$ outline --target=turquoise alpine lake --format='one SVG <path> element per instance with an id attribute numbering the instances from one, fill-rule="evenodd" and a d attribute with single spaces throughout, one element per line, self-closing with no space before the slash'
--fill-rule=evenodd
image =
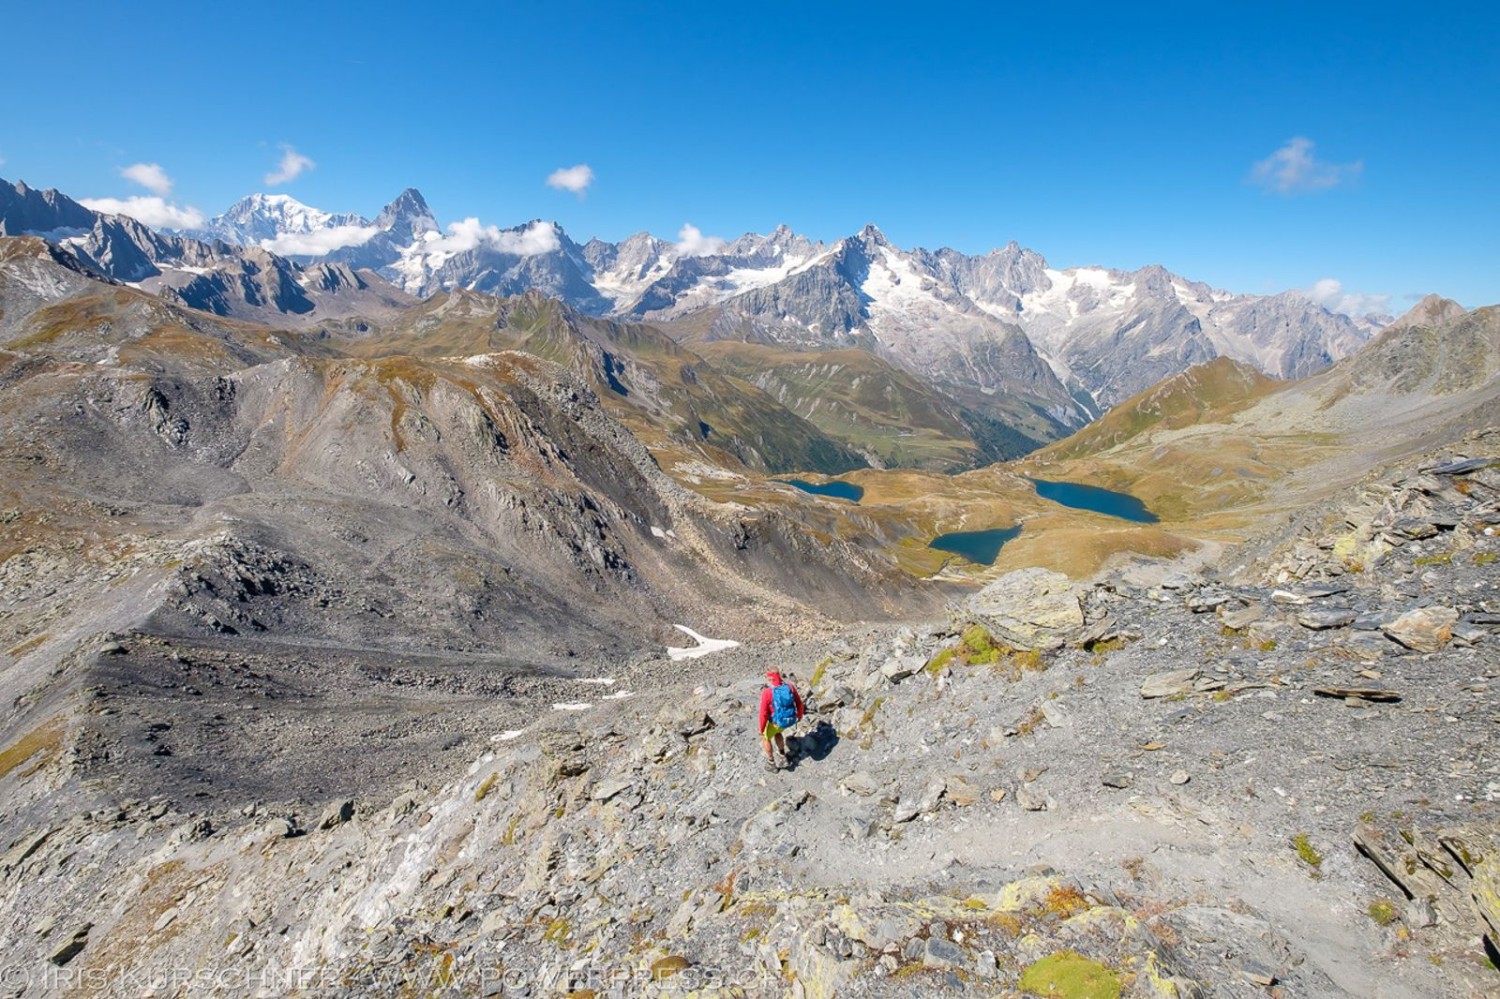
<path id="1" fill-rule="evenodd" d="M 940 535 L 929 543 L 930 548 L 956 554 L 976 564 L 993 565 L 1004 544 L 1018 536 L 1023 528 L 1019 525 L 1011 527 L 969 532 L 957 532 Z"/>
<path id="2" fill-rule="evenodd" d="M 1130 495 L 1098 487 L 1066 482 L 1053 482 L 1030 478 L 1039 496 L 1067 507 L 1087 510 L 1138 523 L 1158 523 L 1159 517 L 1147 509 L 1142 501 Z"/>
<path id="3" fill-rule="evenodd" d="M 864 488 L 855 484 L 839 481 L 833 481 L 823 484 L 810 483 L 802 480 L 780 480 L 810 494 L 833 497 L 850 501 L 857 504 L 864 494 Z"/>

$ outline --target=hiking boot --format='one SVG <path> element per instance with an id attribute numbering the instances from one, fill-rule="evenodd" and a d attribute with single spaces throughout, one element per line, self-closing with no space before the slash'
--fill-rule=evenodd
<path id="1" fill-rule="evenodd" d="M 776 772 L 780 769 L 772 756 L 766 756 L 764 762 L 765 769 L 770 772 Z"/>

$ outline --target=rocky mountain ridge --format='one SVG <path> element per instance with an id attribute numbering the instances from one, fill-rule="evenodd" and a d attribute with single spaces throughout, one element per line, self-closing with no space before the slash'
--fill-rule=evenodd
<path id="1" fill-rule="evenodd" d="M 782 406 L 755 387 L 723 375 L 714 364 L 649 325 L 593 318 L 534 291 L 507 300 L 470 291 L 438 293 L 377 333 L 341 341 L 353 353 L 366 357 L 412 355 L 428 357 L 477 355 L 503 349 L 521 350 L 564 366 L 597 394 L 603 405 L 660 455 L 673 450 L 716 465 L 772 472 L 813 471 L 837 473 L 869 464 L 861 454 Z"/>
<path id="2" fill-rule="evenodd" d="M 0 235 L 40 235 L 81 260 L 89 268 L 103 277 L 142 288 L 172 302 L 220 316 L 254 321 L 284 323 L 315 316 L 319 322 L 358 317 L 371 320 L 396 313 L 415 302 L 374 273 L 335 263 L 299 264 L 257 246 L 243 248 L 217 239 L 211 242 L 159 232 L 130 217 L 94 212 L 56 191 L 36 192 L 20 182 L 13 186 L 0 181 Z"/>
<path id="3" fill-rule="evenodd" d="M 1051 268 L 1041 256 L 1014 243 L 978 256 L 947 249 L 902 251 L 890 246 L 873 226 L 832 246 L 808 240 L 783 225 L 769 235 L 746 234 L 733 241 L 666 242 L 642 232 L 614 245 L 595 238 L 580 247 L 557 225 L 539 220 L 504 230 L 469 219 L 443 230 L 419 193 L 409 188 L 371 223 L 356 215 L 321 212 L 281 196 L 252 195 L 209 224 L 204 234 L 237 237 L 243 244 L 306 251 L 305 260 L 324 259 L 374 271 L 418 297 L 457 287 L 511 296 L 535 288 L 588 313 L 664 321 L 710 312 L 715 336 L 774 336 L 808 346 L 884 343 L 894 357 L 925 354 L 912 329 L 941 330 L 951 339 L 966 340 L 982 317 L 1018 327 L 1084 407 L 1106 407 L 1192 364 L 1223 355 L 1250 363 L 1276 378 L 1301 378 L 1352 352 L 1378 328 L 1378 320 L 1333 314 L 1296 291 L 1270 296 L 1233 295 L 1175 275 L 1154 264 L 1134 272 L 1095 267 Z M 832 271 L 816 281 L 801 276 L 812 267 Z M 878 263 L 875 283 L 869 283 L 869 260 Z M 1071 409 L 1066 391 L 1055 409 Z"/>
<path id="4" fill-rule="evenodd" d="M 640 233 L 616 246 L 595 240 L 580 247 L 554 224 L 538 220 L 505 230 L 470 219 L 442 228 L 418 191 L 405 191 L 371 223 L 310 209 L 282 196 L 254 196 L 214 222 L 216 232 L 267 233 L 250 249 L 155 232 L 128 217 L 96 215 L 57 194 L 44 196 L 21 185 L 5 196 L 6 231 L 41 227 L 93 269 L 185 305 L 224 316 L 341 333 L 407 325 L 400 315 L 415 304 L 401 289 L 427 296 L 445 288 L 508 295 L 539 291 L 589 315 L 650 320 L 684 343 L 741 342 L 773 348 L 778 354 L 732 354 L 737 376 L 775 390 L 805 418 L 873 463 L 916 461 L 951 467 L 1016 456 L 1078 428 L 1132 393 L 1215 356 L 1231 356 L 1280 377 L 1302 377 L 1359 347 L 1369 330 L 1294 293 L 1262 298 L 1226 295 L 1151 266 L 1133 274 L 1096 268 L 1051 269 L 1040 256 L 1013 244 L 980 257 L 895 248 L 874 226 L 827 247 L 781 227 L 767 237 L 749 234 L 729 243 L 672 244 Z M 799 383 L 777 374 L 807 367 L 796 355 L 861 350 L 886 364 L 855 404 L 842 403 L 822 415 Z M 910 378 L 934 401 L 916 406 L 933 418 L 911 429 L 923 446 L 908 447 L 900 429 L 911 411 Z M 87 231 L 62 223 L 93 221 Z M 768 367 L 746 370 L 752 358 Z"/>
<path id="5" fill-rule="evenodd" d="M 1069 388 L 1104 408 L 1190 365 L 1222 355 L 1250 363 L 1276 378 L 1301 378 L 1352 352 L 1378 327 L 1379 320 L 1334 314 L 1296 291 L 1270 296 L 1233 295 L 1150 266 L 1131 272 L 1093 267 L 1052 269 L 1040 255 L 1014 244 L 973 257 L 950 249 L 901 251 L 891 246 L 874 226 L 832 245 L 811 241 L 782 225 L 768 235 L 746 234 L 729 243 L 695 245 L 670 243 L 642 232 L 614 245 L 595 238 L 580 248 L 557 226 L 538 222 L 493 234 L 490 248 L 477 244 L 458 255 L 428 252 L 425 243 L 443 244 L 437 224 L 421 201 L 417 235 L 406 237 L 399 221 L 409 213 L 397 201 L 371 226 L 378 247 L 336 251 L 333 258 L 376 269 L 414 295 L 458 286 L 508 295 L 536 287 L 587 312 L 669 322 L 709 310 L 715 314 L 712 336 L 773 337 L 811 347 L 882 342 L 900 349 L 913 326 L 944 328 L 959 341 L 968 336 L 978 314 L 1020 327 Z M 501 245 L 539 225 L 550 226 L 554 239 L 536 240 L 532 254 L 518 254 Z M 884 245 L 886 278 L 868 286 L 868 263 Z M 823 267 L 834 278 L 804 279 L 803 271 Z"/>

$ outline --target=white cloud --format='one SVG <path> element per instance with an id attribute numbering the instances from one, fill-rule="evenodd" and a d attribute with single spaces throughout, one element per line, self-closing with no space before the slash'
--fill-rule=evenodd
<path id="1" fill-rule="evenodd" d="M 594 173 L 588 165 L 580 164 L 570 167 L 557 169 L 549 175 L 546 180 L 547 185 L 556 189 L 570 191 L 582 198 L 586 190 L 594 179 Z"/>
<path id="2" fill-rule="evenodd" d="M 1346 291 L 1339 279 L 1325 278 L 1316 282 L 1306 293 L 1313 301 L 1333 312 L 1354 316 L 1388 313 L 1388 308 L 1391 298 L 1390 294 L 1369 294 Z"/>
<path id="3" fill-rule="evenodd" d="M 154 228 L 195 229 L 202 227 L 206 221 L 204 214 L 193 207 L 180 207 L 159 197 L 133 196 L 125 199 L 109 198 L 83 199 L 80 203 L 94 211 L 109 214 L 126 215 Z"/>
<path id="4" fill-rule="evenodd" d="M 726 242 L 723 238 L 712 236 L 704 236 L 698 228 L 691 224 L 685 224 L 678 233 L 679 241 L 673 246 L 678 255 L 687 257 L 711 255 L 722 249 Z"/>
<path id="5" fill-rule="evenodd" d="M 1328 189 L 1358 178 L 1364 169 L 1362 161 L 1345 164 L 1336 164 L 1318 159 L 1314 153 L 1314 143 L 1305 137 L 1294 137 L 1265 159 L 1256 163 L 1251 172 L 1250 181 L 1264 190 L 1281 194 L 1303 193 Z"/>
<path id="6" fill-rule="evenodd" d="M 344 225 L 302 233 L 283 233 L 272 239 L 260 240 L 260 247 L 281 256 L 321 256 L 338 249 L 363 245 L 380 232 L 379 228 L 354 225 Z"/>
<path id="7" fill-rule="evenodd" d="M 483 226 L 476 217 L 469 217 L 449 225 L 447 235 L 429 234 L 422 246 L 423 251 L 435 253 L 457 253 L 472 250 L 482 245 L 502 253 L 524 256 L 543 254 L 558 250 L 561 245 L 555 226 L 550 223 L 537 221 L 520 231 L 502 230 L 493 225 Z"/>
<path id="8" fill-rule="evenodd" d="M 269 186 L 277 186 L 291 181 L 307 170 L 315 169 L 316 163 L 310 158 L 299 153 L 291 145 L 281 144 L 283 154 L 277 170 L 265 175 L 264 182 Z"/>
<path id="9" fill-rule="evenodd" d="M 120 175 L 161 196 L 169 195 L 174 183 L 161 166 L 155 163 L 137 163 L 120 170 Z"/>

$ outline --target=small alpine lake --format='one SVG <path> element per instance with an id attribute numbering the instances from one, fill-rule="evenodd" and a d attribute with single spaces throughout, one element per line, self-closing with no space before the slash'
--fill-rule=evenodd
<path id="1" fill-rule="evenodd" d="M 810 494 L 837 498 L 847 500 L 858 505 L 865 492 L 863 487 L 855 484 L 841 481 L 832 481 L 822 484 L 811 483 L 803 480 L 793 479 L 789 480 L 779 480 Z"/>
<path id="2" fill-rule="evenodd" d="M 1040 497 L 1067 507 L 1086 510 L 1137 523 L 1159 523 L 1159 517 L 1148 509 L 1142 501 L 1130 495 L 1098 487 L 1066 482 L 1058 482 L 1029 478 Z"/>
<path id="3" fill-rule="evenodd" d="M 1021 534 L 1021 525 L 1011 527 L 977 531 L 948 533 L 935 537 L 929 544 L 930 548 L 955 554 L 977 564 L 993 565 L 1003 545 Z"/>

